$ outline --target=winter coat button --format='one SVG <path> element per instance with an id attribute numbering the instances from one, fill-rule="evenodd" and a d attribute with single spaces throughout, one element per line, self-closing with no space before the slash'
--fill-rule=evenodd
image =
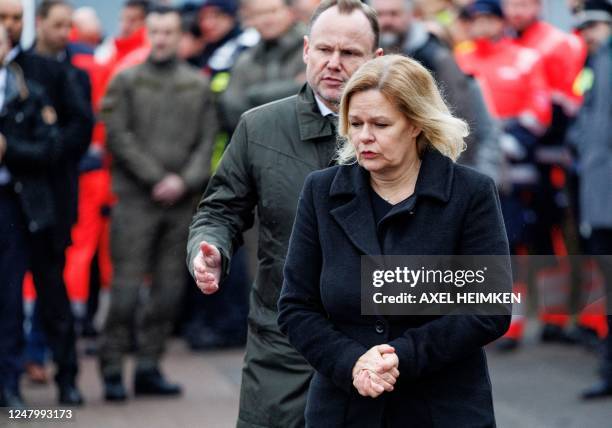
<path id="1" fill-rule="evenodd" d="M 379 334 L 383 334 L 385 331 L 385 325 L 383 321 L 379 320 L 377 320 L 375 324 L 375 331 Z"/>

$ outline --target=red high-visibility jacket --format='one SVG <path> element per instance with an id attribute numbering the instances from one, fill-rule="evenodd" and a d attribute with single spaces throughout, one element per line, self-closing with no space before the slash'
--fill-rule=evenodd
<path id="1" fill-rule="evenodd" d="M 583 39 L 575 34 L 566 33 L 555 27 L 543 21 L 536 21 L 512 41 L 520 46 L 534 49 L 540 54 L 543 60 L 545 73 L 548 84 L 551 89 L 552 101 L 561 106 L 568 116 L 574 116 L 581 104 L 581 96 L 573 91 L 573 84 L 584 65 L 587 53 L 587 48 Z"/>
<path id="2" fill-rule="evenodd" d="M 552 114 L 550 93 L 544 73 L 542 58 L 537 52 L 531 49 L 520 47 L 506 37 L 496 42 L 485 39 L 476 40 L 470 50 L 458 51 L 456 57 L 459 66 L 466 73 L 474 76 L 479 82 L 482 88 L 484 98 L 492 114 L 499 119 L 518 119 L 521 124 L 536 135 L 541 135 L 546 129 L 550 123 Z"/>

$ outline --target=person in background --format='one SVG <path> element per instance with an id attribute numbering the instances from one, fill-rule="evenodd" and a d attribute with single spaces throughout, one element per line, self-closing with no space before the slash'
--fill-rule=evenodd
<path id="1" fill-rule="evenodd" d="M 62 63 L 71 76 L 70 80 L 75 82 L 80 89 L 81 94 L 89 100 L 91 91 L 90 81 L 86 73 L 75 68 L 71 64 L 71 56 L 67 50 L 71 28 L 71 22 L 72 8 L 67 2 L 59 0 L 46 0 L 38 6 L 36 13 L 36 38 L 34 49 L 41 56 L 54 59 Z M 46 341 L 41 322 L 38 306 L 34 303 L 25 315 L 30 327 L 26 335 L 26 352 L 25 365 L 28 376 L 33 382 L 46 383 L 44 365 L 46 358 Z M 73 313 L 78 321 L 82 319 L 85 311 L 85 302 L 75 303 L 70 283 L 66 281 L 67 292 L 72 304 Z M 26 286 L 31 287 L 31 277 L 28 276 Z M 65 266 L 69 266 L 69 262 L 67 257 Z"/>
<path id="2" fill-rule="evenodd" d="M 115 37 L 107 39 L 96 51 L 96 58 L 99 63 L 104 65 L 105 69 L 105 88 L 108 83 L 119 70 L 126 67 L 125 62 L 131 65 L 142 62 L 139 57 L 148 55 L 148 42 L 146 34 L 145 21 L 147 13 L 150 7 L 150 1 L 146 0 L 126 0 L 121 10 L 119 26 L 119 34 Z M 137 54 L 138 58 L 136 61 L 129 58 L 129 57 Z M 145 54 L 139 55 L 143 50 L 145 50 Z"/>
<path id="3" fill-rule="evenodd" d="M 588 55 L 585 67 L 577 81 L 580 90 L 584 95 L 584 101 L 575 121 L 568 131 L 568 142 L 575 150 L 578 156 L 579 176 L 580 228 L 587 241 L 587 253 L 595 256 L 605 283 L 608 333 L 604 343 L 599 382 L 584 391 L 581 396 L 585 399 L 592 399 L 612 396 L 612 313 L 612 211 L 612 139 L 612 115 L 610 100 L 612 96 L 612 13 L 612 2 L 608 0 L 587 0 L 576 16 L 578 30 L 588 46 Z"/>
<path id="4" fill-rule="evenodd" d="M 65 262 L 65 250 L 70 242 L 70 230 L 77 217 L 78 177 L 78 163 L 90 143 L 93 124 L 93 115 L 86 94 L 82 92 L 79 82 L 75 82 L 71 69 L 54 58 L 46 58 L 37 54 L 33 48 L 25 52 L 19 44 L 23 27 L 23 6 L 19 0 L 0 0 L 0 21 L 6 26 L 13 48 L 4 61 L 16 63 L 22 70 L 26 79 L 36 82 L 43 87 L 53 109 L 48 113 L 57 119 L 59 130 L 59 159 L 49 171 L 56 222 L 53 228 L 39 234 L 37 239 L 33 241 L 30 250 L 30 268 L 36 288 L 42 321 L 57 368 L 55 379 L 58 386 L 60 404 L 81 404 L 83 399 L 76 386 L 78 367 L 75 340 L 74 322 L 63 278 Z M 29 223 L 30 233 L 39 232 L 38 222 Z"/>
<path id="5" fill-rule="evenodd" d="M 218 293 L 213 296 L 204 296 L 191 286 L 187 286 L 188 292 L 187 318 L 184 329 L 184 337 L 192 350 L 200 351 L 230 347 L 243 346 L 246 340 L 246 318 L 248 311 L 248 295 L 247 288 L 249 283 L 247 266 L 248 256 L 246 248 L 241 248 L 235 255 L 230 273 L 226 279 L 226 286 Z M 199 9 L 198 20 L 205 48 L 195 62 L 210 79 L 213 94 L 217 111 L 221 112 L 220 102 L 231 80 L 236 62 L 241 53 L 259 42 L 259 36 L 254 29 L 242 29 L 238 16 L 239 6 L 237 0 L 205 0 Z M 226 116 L 218 113 L 220 128 L 216 136 L 211 162 L 212 171 L 215 171 L 234 131 L 235 125 L 225 120 Z"/>
<path id="6" fill-rule="evenodd" d="M 277 304 L 282 282 L 282 270 L 299 195 L 305 178 L 311 171 L 327 167 L 332 163 L 336 145 L 335 117 L 343 85 L 361 64 L 383 52 L 378 47 L 378 25 L 375 12 L 368 6 L 357 0 L 322 1 L 314 13 L 303 47 L 307 81 L 297 95 L 256 108 L 244 114 L 193 218 L 187 249 L 189 270 L 203 293 L 212 294 L 227 286 L 223 283 L 236 250 L 241 244 L 243 232 L 253 226 L 255 208 L 258 215 L 258 269 L 250 300 L 247 346 L 242 375 L 238 427 L 303 427 L 306 397 L 313 370 L 288 342 L 277 326 Z"/>
<path id="7" fill-rule="evenodd" d="M 7 66 L 4 61 L 11 48 L 11 41 L 5 27 L 0 23 L 0 81 L 4 89 L 0 97 L 0 106 L 4 113 L 0 119 L 0 280 L 1 284 L 0 300 L 0 407 L 24 408 L 25 404 L 20 394 L 19 379 L 22 369 L 22 355 L 24 350 L 22 284 L 32 246 L 52 230 L 57 221 L 52 198 L 52 184 L 47 175 L 53 164 L 59 157 L 58 132 L 53 108 L 46 100 L 42 87 L 32 82 L 26 82 L 20 68 L 14 63 Z M 4 3 L 0 8 L 0 16 L 9 12 Z M 40 227 L 32 231 L 31 224 L 35 224 Z"/>
<path id="8" fill-rule="evenodd" d="M 320 2 L 320 0 L 291 0 L 290 5 L 294 11 L 296 18 L 305 25 L 309 24 L 310 19 L 313 13 L 316 9 Z"/>
<path id="9" fill-rule="evenodd" d="M 193 3 L 187 3 L 181 8 L 182 28 L 182 36 L 178 54 L 180 58 L 197 67 L 198 59 L 205 47 L 205 43 L 198 21 L 198 14 L 199 6 Z"/>
<path id="10" fill-rule="evenodd" d="M 147 19 L 148 36 L 151 41 L 151 53 L 146 62 L 121 72 L 114 78 L 102 103 L 101 114 L 107 128 L 107 146 L 113 157 L 111 169 L 113 190 L 119 199 L 112 212 L 111 231 L 111 252 L 114 271 L 111 292 L 110 308 L 100 343 L 99 362 L 104 384 L 104 398 L 109 401 L 124 401 L 127 397 L 123 381 L 123 359 L 129 348 L 132 321 L 136 319 L 137 352 L 133 391 L 138 395 L 176 395 L 182 393 L 179 385 L 169 383 L 160 371 L 160 362 L 182 294 L 181 279 L 184 273 L 181 256 L 193 207 L 193 196 L 199 193 L 209 174 L 210 153 L 216 128 L 216 120 L 208 81 L 195 69 L 177 58 L 181 32 L 180 14 L 176 9 L 160 7 L 151 12 Z M 139 296 L 148 275 L 150 285 L 147 300 L 140 303 Z"/>
<path id="11" fill-rule="evenodd" d="M 99 108 L 106 86 L 106 69 L 95 59 L 95 51 L 102 38 L 100 21 L 94 8 L 83 7 L 74 10 L 72 17 L 73 26 L 70 37 L 70 42 L 66 48 L 71 63 L 88 74 L 91 84 L 91 100 L 96 119 L 90 146 L 86 154 L 79 163 L 79 219 L 72 231 L 72 244 L 67 251 L 67 261 L 64 275 L 70 298 L 74 306 L 87 305 L 83 316 L 77 318 L 79 334 L 85 337 L 98 336 L 93 321 L 97 311 L 99 294 L 102 288 L 107 290 L 110 286 L 112 271 L 109 242 L 110 212 L 114 199 L 111 190 L 110 159 L 105 146 L 105 131 L 103 123 L 99 118 Z M 96 349 L 91 342 L 86 352 Z M 82 309 L 75 314 L 83 314 Z"/>
<path id="12" fill-rule="evenodd" d="M 542 59 L 545 78 L 551 94 L 552 110 L 552 120 L 545 133 L 538 138 L 534 152 L 534 160 L 540 177 L 533 199 L 534 224 L 529 254 L 562 256 L 566 253 L 579 252 L 578 243 L 571 236 L 577 236 L 575 224 L 575 213 L 571 213 L 572 183 L 575 179 L 569 170 L 570 158 L 565 142 L 565 136 L 568 125 L 580 106 L 581 98 L 573 91 L 573 84 L 585 61 L 586 47 L 579 36 L 564 32 L 541 19 L 543 0 L 501 0 L 502 9 L 514 43 L 537 51 Z M 570 343 L 576 341 L 570 334 L 570 311 L 552 313 L 542 307 L 539 317 L 543 325 L 540 336 L 543 342 Z M 515 320 L 506 338 L 509 345 L 513 341 L 520 342 L 524 328 L 524 321 Z M 535 258 L 529 269 L 537 273 L 542 271 Z M 568 305 L 572 304 L 570 294 L 565 292 Z M 577 289 L 580 284 L 574 281 L 571 288 Z M 579 273 L 572 273 L 576 278 Z"/>
<path id="13" fill-rule="evenodd" d="M 229 85 L 221 98 L 220 105 L 224 120 L 231 128 L 235 128 L 242 114 L 251 108 L 295 94 L 303 84 L 305 80 L 301 49 L 306 28 L 302 24 L 298 23 L 292 10 L 285 0 L 243 0 L 242 6 L 244 14 L 248 16 L 252 27 L 259 32 L 261 38 L 258 44 L 242 53 L 237 60 L 232 71 Z"/>
<path id="14" fill-rule="evenodd" d="M 71 39 L 77 40 L 81 43 L 96 47 L 102 42 L 102 25 L 96 11 L 93 7 L 83 6 L 74 10 L 72 17 L 72 22 L 73 26 Z"/>
<path id="15" fill-rule="evenodd" d="M 533 247 L 534 225 L 534 199 L 540 178 L 534 159 L 534 153 L 538 139 L 542 137 L 550 124 L 552 114 L 549 88 L 546 81 L 542 57 L 534 50 L 518 46 L 504 35 L 504 19 L 499 0 L 477 0 L 467 9 L 471 20 L 470 28 L 473 41 L 472 48 L 458 51 L 456 55 L 459 66 L 467 73 L 472 74 L 480 83 L 490 111 L 501 124 L 504 134 L 501 140 L 501 146 L 508 165 L 505 172 L 506 185 L 501 195 L 502 210 L 512 254 L 522 254 Z M 510 332 L 496 343 L 499 349 L 508 350 L 516 348 L 518 342 L 511 327 Z M 512 271 L 515 276 L 515 292 L 524 292 L 526 278 L 518 273 L 523 271 L 517 268 Z M 513 317 L 514 326 L 522 325 L 525 315 L 516 308 Z"/>
<path id="16" fill-rule="evenodd" d="M 498 127 L 488 111 L 478 84 L 471 76 L 467 75 L 457 66 L 451 50 L 434 35 L 428 32 L 425 24 L 414 15 L 414 5 L 412 1 L 404 0 L 373 0 L 372 5 L 376 9 L 381 30 L 381 46 L 388 52 L 402 53 L 417 60 L 431 72 L 442 89 L 453 112 L 466 121 L 472 130 L 466 141 L 467 149 L 459 159 L 460 163 L 471 166 L 493 178 L 497 183 L 500 179 L 500 167 L 503 159 L 498 140 L 500 135 Z"/>

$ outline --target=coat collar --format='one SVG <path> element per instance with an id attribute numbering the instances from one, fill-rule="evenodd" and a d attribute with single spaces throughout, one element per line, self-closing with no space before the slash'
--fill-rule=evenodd
<path id="1" fill-rule="evenodd" d="M 357 164 L 339 167 L 330 188 L 330 197 L 341 201 L 341 204 L 332 209 L 330 213 L 356 247 L 366 254 L 383 254 L 378 240 L 377 229 L 370 200 L 370 192 L 369 173 Z M 454 170 L 453 162 L 437 150 L 430 147 L 424 153 L 421 166 L 415 187 L 415 198 L 413 204 L 397 206 L 392 209 L 383 221 L 398 215 L 408 213 L 413 214 L 419 199 L 426 197 L 433 198 L 445 203 L 450 199 Z"/>
<path id="2" fill-rule="evenodd" d="M 302 141 L 311 140 L 323 137 L 330 137 L 334 136 L 334 132 L 328 119 L 322 116 L 315 99 L 314 93 L 307 83 L 300 90 L 297 97 L 296 104 L 300 136 Z"/>

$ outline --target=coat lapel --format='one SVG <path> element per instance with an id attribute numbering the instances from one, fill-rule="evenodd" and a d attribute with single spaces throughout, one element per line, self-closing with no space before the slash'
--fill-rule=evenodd
<path id="1" fill-rule="evenodd" d="M 369 173 L 357 164 L 340 166 L 330 188 L 330 198 L 338 201 L 330 213 L 349 238 L 353 244 L 365 254 L 372 255 L 378 255 L 382 253 L 377 234 L 377 230 L 369 194 L 370 190 Z M 392 209 L 382 221 L 386 222 L 399 215 L 408 214 L 412 215 L 418 209 L 419 199 L 426 197 L 436 199 L 444 203 L 449 201 L 452 186 L 454 173 L 453 162 L 434 148 L 427 148 L 424 153 L 421 166 L 415 187 L 415 198 L 411 204 L 403 204 Z"/>
<path id="2" fill-rule="evenodd" d="M 368 173 L 356 164 L 340 166 L 330 189 L 330 195 L 333 199 L 337 199 L 339 203 L 335 208 L 331 209 L 330 213 L 355 246 L 366 255 L 378 255 L 382 253 L 378 239 L 376 226 L 369 196 Z"/>

